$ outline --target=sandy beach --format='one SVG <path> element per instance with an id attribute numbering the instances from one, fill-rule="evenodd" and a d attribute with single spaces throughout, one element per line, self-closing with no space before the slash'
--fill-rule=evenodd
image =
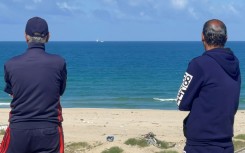
<path id="1" fill-rule="evenodd" d="M 126 109 L 108 109 L 68 108 L 64 108 L 63 111 L 63 116 L 64 120 L 63 124 L 65 139 L 65 143 L 78 142 L 86 142 L 93 146 L 93 147 L 85 151 L 87 153 L 100 153 L 104 150 L 111 147 L 116 146 L 120 147 L 127 153 L 153 153 L 158 152 L 164 150 L 153 146 L 142 148 L 134 146 L 130 146 L 123 143 L 130 138 L 143 138 L 142 134 L 144 135 L 152 131 L 157 139 L 176 143 L 175 147 L 169 150 L 174 150 L 180 152 L 182 151 L 185 141 L 182 131 L 182 121 L 186 116 L 188 112 L 182 112 L 175 110 L 158 110 Z M 245 121 L 244 119 L 245 115 L 245 111 L 243 110 L 237 112 L 235 120 L 234 134 L 236 135 L 245 133 Z M 8 125 L 8 119 L 9 109 L 0 109 L 0 125 Z M 107 136 L 114 136 L 114 141 L 109 143 L 106 139 Z"/>

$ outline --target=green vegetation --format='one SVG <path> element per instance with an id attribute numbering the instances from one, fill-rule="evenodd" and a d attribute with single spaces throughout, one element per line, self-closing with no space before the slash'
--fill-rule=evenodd
<path id="1" fill-rule="evenodd" d="M 86 142 L 76 142 L 74 143 L 70 143 L 65 145 L 65 152 L 68 153 L 77 153 L 77 151 L 84 151 L 91 148 L 91 146 Z"/>
<path id="2" fill-rule="evenodd" d="M 233 141 L 235 151 L 239 150 L 240 149 L 245 148 L 245 141 Z"/>
<path id="3" fill-rule="evenodd" d="M 245 134 L 240 134 L 236 136 L 233 138 L 238 139 L 245 140 Z"/>
<path id="4" fill-rule="evenodd" d="M 245 134 L 240 134 L 234 137 L 235 140 L 233 140 L 234 147 L 235 151 L 245 148 Z"/>
<path id="5" fill-rule="evenodd" d="M 157 140 L 157 143 L 159 148 L 164 149 L 173 148 L 175 145 L 175 143 L 172 143 L 164 141 Z"/>
<path id="6" fill-rule="evenodd" d="M 128 139 L 125 143 L 127 145 L 129 145 L 136 146 L 136 145 L 140 147 L 145 147 L 149 146 L 146 140 L 145 139 L 141 139 L 132 138 Z"/>
<path id="7" fill-rule="evenodd" d="M 155 152 L 158 153 L 179 153 L 176 151 L 171 150 L 167 150 L 165 151 Z"/>
<path id="8" fill-rule="evenodd" d="M 103 151 L 102 153 L 122 153 L 123 151 L 124 150 L 120 148 L 115 146 L 116 147 L 111 147 L 111 148 Z"/>
<path id="9" fill-rule="evenodd" d="M 0 130 L 0 135 L 4 135 L 5 134 L 5 130 L 1 129 L 3 130 Z"/>
<path id="10" fill-rule="evenodd" d="M 129 145 L 136 146 L 136 145 L 140 147 L 145 147 L 149 146 L 149 145 L 146 139 L 141 139 L 132 138 L 128 139 L 125 143 L 127 145 Z M 164 149 L 173 148 L 175 145 L 175 143 L 168 142 L 164 141 L 162 141 L 155 139 L 156 140 L 156 144 L 155 146 L 159 148 Z"/>

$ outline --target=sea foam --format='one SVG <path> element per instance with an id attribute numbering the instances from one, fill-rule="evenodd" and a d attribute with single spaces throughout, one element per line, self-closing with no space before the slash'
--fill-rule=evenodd
<path id="1" fill-rule="evenodd" d="M 176 99 L 170 98 L 166 99 L 160 98 L 153 98 L 154 100 L 164 102 L 171 102 L 169 101 L 174 102 L 176 101 Z"/>

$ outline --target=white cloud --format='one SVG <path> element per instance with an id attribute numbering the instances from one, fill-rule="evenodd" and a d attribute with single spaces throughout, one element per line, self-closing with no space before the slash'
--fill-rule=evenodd
<path id="1" fill-rule="evenodd" d="M 171 0 L 171 2 L 174 8 L 179 9 L 185 9 L 188 3 L 188 1 L 186 0 Z"/>
<path id="2" fill-rule="evenodd" d="M 200 19 L 199 18 L 196 11 L 195 12 L 194 8 L 190 7 L 189 9 L 188 7 L 188 11 L 190 15 L 196 19 Z"/>
<path id="3" fill-rule="evenodd" d="M 42 2 L 42 0 L 32 0 L 34 4 L 30 5 L 32 4 L 29 4 L 25 5 L 25 9 L 28 10 L 36 10 L 37 9 L 37 5 L 35 5 Z"/>
<path id="4" fill-rule="evenodd" d="M 226 7 L 228 11 L 232 12 L 234 14 L 238 15 L 239 13 L 239 12 L 234 6 L 230 5 Z"/>
<path id="5" fill-rule="evenodd" d="M 52 16 L 56 16 L 57 14 L 65 16 L 70 15 L 74 17 L 84 18 L 92 20 L 97 21 L 98 18 L 103 21 L 108 22 L 114 21 L 119 23 L 131 21 L 132 22 L 142 22 L 142 21 L 150 23 L 160 22 L 166 20 L 173 20 L 180 19 L 181 21 L 186 19 L 194 21 L 212 17 L 226 19 L 237 19 L 237 17 L 243 17 L 245 4 L 245 0 L 219 0 L 215 1 L 211 0 L 86 0 L 40 0 L 14 0 L 2 1 L 0 0 L 0 10 L 1 16 L 9 16 L 10 13 L 17 14 L 21 16 L 25 16 L 31 12 L 28 11 L 34 12 L 40 10 L 42 7 L 42 13 L 46 15 Z M 102 15 L 98 15 L 95 17 L 93 13 L 97 10 L 102 10 L 108 14 L 109 14 L 110 18 L 102 18 L 101 19 Z"/>
<path id="6" fill-rule="evenodd" d="M 62 3 L 58 2 L 56 4 L 60 9 L 65 10 L 72 11 L 80 9 L 79 8 L 74 6 L 70 6 L 67 2 L 60 2 Z"/>
<path id="7" fill-rule="evenodd" d="M 217 17 L 227 18 L 231 18 L 231 16 L 236 17 L 240 16 L 244 11 L 242 5 L 243 4 L 237 3 L 228 2 L 226 3 L 221 3 L 223 4 L 217 3 L 210 3 L 213 4 L 207 7 L 208 13 L 209 13 L 214 16 L 216 17 L 219 16 Z M 245 4 L 244 2 L 243 6 Z"/>
<path id="8" fill-rule="evenodd" d="M 25 9 L 30 10 L 35 10 L 37 8 L 33 5 L 27 5 L 26 4 Z"/>

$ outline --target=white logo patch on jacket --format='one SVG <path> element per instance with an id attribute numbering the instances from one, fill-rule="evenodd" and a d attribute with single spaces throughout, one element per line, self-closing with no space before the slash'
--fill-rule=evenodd
<path id="1" fill-rule="evenodd" d="M 185 73 L 184 77 L 183 82 L 179 90 L 177 97 L 177 105 L 179 106 L 187 89 L 189 85 L 190 84 L 193 77 L 193 76 L 186 72 Z"/>

